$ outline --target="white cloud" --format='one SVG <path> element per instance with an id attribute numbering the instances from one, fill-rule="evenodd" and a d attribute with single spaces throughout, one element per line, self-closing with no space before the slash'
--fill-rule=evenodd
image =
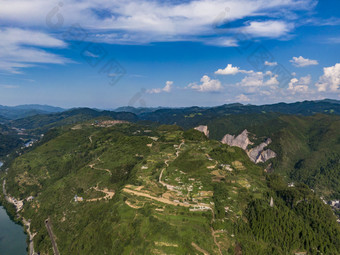
<path id="1" fill-rule="evenodd" d="M 310 18 L 304 21 L 304 23 L 308 25 L 319 26 L 336 26 L 340 25 L 340 18 L 335 17 L 325 18 L 327 19 L 318 18 L 312 17 L 314 18 Z"/>
<path id="2" fill-rule="evenodd" d="M 260 72 L 248 71 L 248 75 L 242 79 L 242 81 L 237 84 L 238 86 L 247 87 L 253 87 L 253 90 L 255 90 L 254 86 L 255 87 L 272 86 L 276 86 L 280 84 L 279 83 L 277 79 L 278 77 L 278 75 L 271 73 L 273 72 L 267 71 L 266 73 Z"/>
<path id="3" fill-rule="evenodd" d="M 170 92 L 172 88 L 173 82 L 174 81 L 168 81 L 167 80 L 166 85 L 163 89 L 163 91 L 168 92 Z"/>
<path id="4" fill-rule="evenodd" d="M 305 58 L 304 59 L 301 55 L 300 57 L 293 57 L 293 59 L 289 61 L 295 66 L 298 67 L 302 67 L 314 65 L 318 65 L 318 61 L 317 60 L 313 60 Z"/>
<path id="5" fill-rule="evenodd" d="M 221 37 L 219 38 L 213 38 L 210 40 L 205 40 L 204 43 L 210 45 L 225 47 L 237 47 L 238 45 L 238 40 L 237 42 L 236 38 L 226 37 Z"/>
<path id="6" fill-rule="evenodd" d="M 340 37 L 332 37 L 328 39 L 327 42 L 333 44 L 340 44 Z"/>
<path id="7" fill-rule="evenodd" d="M 279 13 L 283 9 L 291 13 L 298 11 L 305 11 L 315 7 L 311 4 L 315 0 L 241 0 L 192 0 L 188 1 L 134 0 L 115 1 L 99 0 L 65 0 L 63 6 L 58 6 L 57 2 L 42 0 L 25 1 L 21 0 L 0 0 L 0 15 L 2 23 L 18 26 L 46 28 L 46 24 L 57 22 L 58 14 L 65 28 L 75 23 L 80 23 L 82 27 L 90 30 L 107 42 L 114 43 L 141 43 L 161 41 L 189 40 L 193 39 L 203 41 L 207 40 L 202 35 L 206 36 L 217 35 L 223 37 L 218 29 L 212 29 L 218 18 L 218 24 L 223 24 L 248 17 L 270 17 L 263 21 L 254 21 L 242 28 L 253 36 L 268 37 L 278 37 L 285 34 L 294 27 L 284 20 L 277 20 L 276 15 L 282 18 Z M 237 45 L 235 41 L 226 38 L 225 46 Z M 229 12 L 220 12 L 229 7 Z M 275 20 L 267 20 L 274 16 Z"/>
<path id="8" fill-rule="evenodd" d="M 279 64 L 276 62 L 271 62 L 265 61 L 265 65 L 268 66 L 276 66 Z"/>
<path id="9" fill-rule="evenodd" d="M 286 21 L 265 21 L 261 22 L 253 21 L 249 23 L 249 25 L 243 28 L 243 31 L 248 34 L 259 37 L 262 37 L 277 38 L 287 34 L 287 33 L 293 29 L 293 24 L 285 22 Z"/>
<path id="10" fill-rule="evenodd" d="M 201 84 L 192 83 L 188 85 L 188 87 L 201 92 L 217 92 L 222 90 L 223 88 L 220 81 L 218 80 L 211 79 L 209 76 L 205 75 L 201 78 Z"/>
<path id="11" fill-rule="evenodd" d="M 236 97 L 237 101 L 242 102 L 249 102 L 250 100 L 246 95 L 242 94 L 241 94 Z"/>
<path id="12" fill-rule="evenodd" d="M 311 83 L 311 76 L 309 75 L 305 76 L 300 78 L 301 79 L 293 78 L 291 79 L 288 86 L 287 90 L 293 94 L 300 93 L 304 93 L 308 92 L 310 83 Z"/>
<path id="13" fill-rule="evenodd" d="M 0 84 L 0 87 L 2 88 L 9 89 L 13 89 L 18 88 L 20 87 L 16 85 L 4 84 Z"/>
<path id="14" fill-rule="evenodd" d="M 239 85 L 245 87 L 256 87 L 263 86 L 263 76 L 264 76 L 262 72 L 255 72 L 243 78 Z"/>
<path id="15" fill-rule="evenodd" d="M 156 88 L 149 90 L 147 90 L 147 93 L 152 94 L 158 94 L 162 92 L 166 92 L 167 93 L 171 92 L 173 83 L 173 81 L 167 81 L 165 87 L 161 88 Z"/>
<path id="16" fill-rule="evenodd" d="M 70 61 L 55 54 L 50 53 L 36 47 L 61 48 L 67 46 L 64 42 L 49 35 L 38 31 L 27 30 L 15 28 L 8 28 L 6 29 L 0 29 L 0 69 L 14 73 L 19 73 L 21 68 L 30 67 L 35 65 L 44 63 L 53 64 L 63 64 Z"/>
<path id="17" fill-rule="evenodd" d="M 0 44 L 0 69 L 19 73 L 21 68 L 29 67 L 44 63 L 64 64 L 68 62 L 66 58 L 48 52 L 44 47 L 65 47 L 66 43 L 51 36 L 49 32 L 56 34 L 67 31 L 74 24 L 79 23 L 88 34 L 87 40 L 116 44 L 143 44 L 152 42 L 191 41 L 226 47 L 237 47 L 239 42 L 236 35 L 242 31 L 254 37 L 278 38 L 287 34 L 294 29 L 293 21 L 280 14 L 283 8 L 286 13 L 295 14 L 298 19 L 298 13 L 312 9 L 314 0 L 224 0 L 189 0 L 185 1 L 139 0 L 110 1 L 104 0 L 66 0 L 59 4 L 53 1 L 39 0 L 0 0 L 0 22 L 2 30 L 0 28 L 0 39 L 6 43 L 6 47 Z M 258 17 L 258 21 L 246 22 L 240 26 L 221 30 L 215 25 L 218 18 L 218 25 L 229 24 L 234 21 L 244 20 L 248 17 Z M 94 53 L 88 52 L 92 57 L 96 57 Z M 229 12 L 221 11 L 229 8 Z"/>
<path id="18" fill-rule="evenodd" d="M 323 92 L 330 91 L 334 92 L 338 92 L 339 91 L 340 81 L 340 63 L 338 63 L 333 66 L 323 68 L 323 70 L 324 74 L 320 77 L 318 82 L 316 84 L 318 91 Z"/>
<path id="19" fill-rule="evenodd" d="M 277 80 L 278 76 L 279 75 L 274 75 L 271 77 L 266 81 L 265 82 L 264 84 L 267 86 L 275 86 L 279 85 L 279 81 Z"/>
<path id="20" fill-rule="evenodd" d="M 239 67 L 233 67 L 232 64 L 228 64 L 226 68 L 222 69 L 217 69 L 219 70 L 215 71 L 215 74 L 226 75 L 234 75 L 241 72 L 247 72 L 243 70 L 242 69 L 241 71 Z"/>

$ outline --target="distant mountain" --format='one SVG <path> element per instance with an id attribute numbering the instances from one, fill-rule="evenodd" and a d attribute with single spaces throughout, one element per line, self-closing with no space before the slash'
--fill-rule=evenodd
<path id="1" fill-rule="evenodd" d="M 151 112 L 147 112 L 138 114 L 139 119 L 153 121 L 165 124 L 176 124 L 186 128 L 190 128 L 196 125 L 204 124 L 204 122 L 208 122 L 211 120 L 228 115 L 267 113 L 290 114 L 307 116 L 317 114 L 315 113 L 320 113 L 336 115 L 340 115 L 340 101 L 334 100 L 321 100 L 319 101 L 307 101 L 292 103 L 282 103 L 267 105 L 263 105 L 259 106 L 255 105 L 227 104 L 220 106 L 208 108 L 194 107 L 171 109 L 162 109 Z"/>
<path id="2" fill-rule="evenodd" d="M 39 114 L 45 114 L 61 112 L 65 110 L 65 109 L 59 107 L 55 107 L 46 105 L 42 105 L 33 104 L 29 105 L 9 106 L 4 106 L 0 105 L 0 115 L 5 118 L 13 120 L 30 116 L 33 116 Z M 2 121 L 1 118 L 0 116 L 0 121 Z"/>
<path id="3" fill-rule="evenodd" d="M 47 112 L 39 113 L 43 108 L 31 110 L 30 115 L 19 118 L 12 118 L 11 126 L 28 129 L 35 129 L 39 128 L 42 131 L 52 127 L 65 125 L 92 119 L 98 117 L 109 117 L 114 119 L 125 120 L 132 122 L 143 121 L 149 121 L 161 124 L 176 124 L 186 129 L 196 127 L 194 126 L 203 125 L 220 118 L 230 115 L 259 114 L 267 113 L 267 117 L 271 115 L 276 116 L 282 114 L 305 115 L 303 116 L 313 115 L 317 113 L 336 115 L 340 115 L 340 105 L 339 101 L 333 100 L 324 100 L 320 101 L 307 101 L 288 104 L 286 103 L 258 106 L 254 105 L 230 104 L 209 108 L 196 106 L 184 108 L 144 108 L 124 107 L 118 108 L 114 111 L 101 110 L 86 108 L 76 108 L 61 112 L 45 114 Z M 33 108 L 35 106 L 18 106 L 20 107 Z M 35 110 L 35 114 L 31 113 Z"/>
<path id="4" fill-rule="evenodd" d="M 25 105 L 20 105 L 12 107 L 15 109 L 30 110 L 39 110 L 41 111 L 53 113 L 54 112 L 61 112 L 66 110 L 64 108 L 47 105 L 31 104 L 27 104 Z"/>
<path id="5" fill-rule="evenodd" d="M 147 107 L 141 107 L 137 108 L 129 106 L 124 106 L 126 107 L 120 107 L 114 110 L 114 111 L 119 112 L 130 112 L 135 114 L 139 114 L 153 112 L 157 110 L 164 109 L 168 109 L 170 108 L 162 107 L 149 108 Z"/>
<path id="6" fill-rule="evenodd" d="M 8 121 L 8 118 L 5 117 L 0 115 L 0 123 L 4 123 L 4 122 Z"/>
<path id="7" fill-rule="evenodd" d="M 32 116 L 27 117 L 11 121 L 11 126 L 19 128 L 30 129 L 36 129 L 37 132 L 44 132 L 53 127 L 55 127 L 72 124 L 89 120 L 99 117 L 109 117 L 114 119 L 130 121 L 137 121 L 138 119 L 136 115 L 132 113 L 120 112 L 104 111 L 96 110 L 88 108 L 75 108 L 73 109 L 58 113 Z"/>

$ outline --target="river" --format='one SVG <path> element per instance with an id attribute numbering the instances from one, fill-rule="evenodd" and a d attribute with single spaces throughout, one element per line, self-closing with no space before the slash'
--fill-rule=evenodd
<path id="1" fill-rule="evenodd" d="M 22 226 L 12 221 L 3 207 L 4 206 L 0 206 L 0 255 L 28 255 L 27 248 L 26 239 L 26 235 L 23 230 Z"/>

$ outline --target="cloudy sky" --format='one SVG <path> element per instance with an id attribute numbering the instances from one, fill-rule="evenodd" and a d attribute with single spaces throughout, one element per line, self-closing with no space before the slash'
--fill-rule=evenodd
<path id="1" fill-rule="evenodd" d="M 336 0 L 184 0 L 67 0 L 56 1 L 35 0 L 0 0 L 0 105 L 11 105 L 37 103 L 68 107 L 85 106 L 103 108 L 113 108 L 124 105 L 139 106 L 210 106 L 237 102 L 259 104 L 329 98 L 340 99 L 340 1 Z"/>

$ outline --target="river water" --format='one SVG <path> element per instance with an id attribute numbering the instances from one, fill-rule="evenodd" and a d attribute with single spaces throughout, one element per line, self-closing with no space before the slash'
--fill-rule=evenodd
<path id="1" fill-rule="evenodd" d="M 28 255 L 27 249 L 26 238 L 26 234 L 25 234 L 22 226 L 12 221 L 3 207 L 4 206 L 0 206 L 0 255 Z"/>

